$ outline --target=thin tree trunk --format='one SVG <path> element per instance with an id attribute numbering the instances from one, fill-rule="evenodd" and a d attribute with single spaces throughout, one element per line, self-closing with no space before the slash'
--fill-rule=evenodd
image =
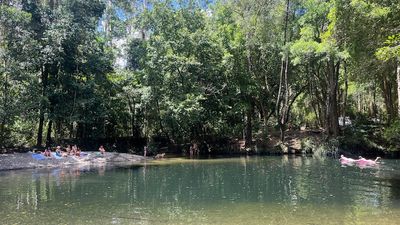
<path id="1" fill-rule="evenodd" d="M 135 122 L 136 118 L 135 106 L 135 102 L 133 102 L 132 111 L 131 119 L 132 131 L 132 135 L 135 137 L 139 136 L 138 135 L 137 129 L 136 126 L 136 120 Z"/>
<path id="2" fill-rule="evenodd" d="M 284 142 L 285 136 L 285 126 L 286 128 L 285 124 L 284 124 L 280 122 L 279 121 L 280 136 L 280 141 L 283 142 Z"/>
<path id="3" fill-rule="evenodd" d="M 8 76 L 6 72 L 4 82 L 4 94 L 3 109 L 6 113 L 2 119 L 0 126 L 0 145 L 3 144 L 3 143 L 5 139 L 5 132 L 7 113 L 9 93 L 8 86 Z"/>
<path id="4" fill-rule="evenodd" d="M 56 122 L 56 126 L 55 141 L 58 142 L 61 140 L 64 135 L 64 130 L 62 128 L 62 124 L 61 120 L 57 119 Z"/>
<path id="5" fill-rule="evenodd" d="M 46 143 L 46 147 L 50 146 L 52 143 L 52 137 L 51 139 L 52 133 L 52 126 L 53 122 L 54 121 L 50 120 L 49 119 L 47 132 Z"/>
<path id="6" fill-rule="evenodd" d="M 168 140 L 171 140 L 169 134 L 166 132 L 162 123 L 162 119 L 160 115 L 161 115 L 160 110 L 160 108 L 158 100 L 156 100 L 156 105 L 158 116 L 159 124 L 161 133 L 162 133 L 166 136 Z"/>
<path id="7" fill-rule="evenodd" d="M 282 57 L 281 61 L 280 76 L 279 82 L 279 86 L 277 98 L 276 102 L 277 118 L 279 119 L 280 106 L 282 94 L 283 79 L 284 79 L 285 72 L 285 68 L 287 68 L 285 65 L 286 60 L 286 56 L 284 60 Z M 287 41 L 287 29 L 288 25 L 289 9 L 290 0 L 287 0 L 286 8 L 285 17 L 283 40 L 283 46 L 285 46 Z"/>
<path id="8" fill-rule="evenodd" d="M 287 121 L 283 121 L 285 120 L 285 116 L 288 105 L 289 92 L 288 87 L 288 64 L 289 62 L 287 53 L 285 53 L 285 58 L 281 60 L 281 65 L 279 82 L 279 86 L 277 98 L 276 103 L 276 118 L 277 118 L 281 133 L 280 136 L 281 141 L 285 140 L 284 139 L 284 132 L 285 128 L 284 127 Z M 286 8 L 284 25 L 283 42 L 283 46 L 285 46 L 287 42 L 288 25 L 290 0 L 286 0 Z M 282 101 L 281 97 L 285 97 L 283 107 L 281 106 L 282 102 Z M 283 88 L 285 89 L 285 93 L 284 96 L 283 95 Z"/>
<path id="9" fill-rule="evenodd" d="M 130 113 L 131 127 L 132 136 L 135 137 L 136 137 L 137 133 L 136 134 L 135 117 L 135 105 L 134 100 L 132 100 L 128 95 L 127 97 L 128 101 L 128 105 Z"/>
<path id="10" fill-rule="evenodd" d="M 344 65 L 344 75 L 345 87 L 343 101 L 343 109 L 342 113 L 343 125 L 347 125 L 345 123 L 346 112 L 347 104 L 348 86 L 348 82 L 347 67 L 346 63 L 345 62 Z"/>
<path id="11" fill-rule="evenodd" d="M 373 118 L 377 119 L 377 111 L 376 96 L 376 86 L 374 82 L 373 87 L 373 101 L 372 114 Z"/>
<path id="12" fill-rule="evenodd" d="M 77 126 L 76 137 L 78 139 L 82 139 L 80 140 L 84 139 L 85 135 L 85 124 L 80 122 L 78 122 Z"/>
<path id="13" fill-rule="evenodd" d="M 382 83 L 381 82 L 382 87 L 382 91 L 383 99 L 385 103 L 385 105 L 387 116 L 387 122 L 389 123 L 393 121 L 393 106 L 391 98 L 391 86 L 388 81 L 386 77 L 387 76 L 383 76 Z"/>
<path id="14" fill-rule="evenodd" d="M 44 117 L 45 107 L 43 100 L 41 100 L 40 104 L 39 121 L 38 132 L 37 136 L 37 140 L 36 145 L 38 146 L 42 146 L 43 136 Z M 42 86 L 42 98 L 44 98 L 46 97 L 46 93 L 48 78 L 48 70 L 47 65 L 44 65 L 41 72 Z"/>
<path id="15" fill-rule="evenodd" d="M 110 25 L 111 17 L 111 12 L 112 2 L 111 0 L 107 0 L 106 5 L 105 14 L 105 18 L 103 22 L 103 30 L 105 34 L 105 37 L 108 38 L 111 36 L 111 23 Z M 110 42 L 111 42 L 111 40 L 107 40 Z"/>
<path id="16" fill-rule="evenodd" d="M 246 148 L 250 148 L 252 145 L 252 118 L 254 111 L 254 107 L 252 103 L 247 111 L 246 116 L 246 127 L 245 142 Z"/>
<path id="17" fill-rule="evenodd" d="M 400 117 L 400 62 L 399 62 L 400 60 L 398 60 L 397 65 L 397 71 L 396 76 L 397 74 L 396 78 L 397 76 L 397 87 L 398 103 L 398 110 L 397 115 L 399 119 Z"/>
<path id="18" fill-rule="evenodd" d="M 142 40 L 145 40 L 146 39 L 146 35 L 145 30 L 142 26 L 141 31 L 141 36 Z M 147 0 L 143 0 L 143 11 L 144 13 L 147 8 Z"/>
<path id="19" fill-rule="evenodd" d="M 285 136 L 285 132 L 286 124 L 288 121 L 290 111 L 289 102 L 289 95 L 288 76 L 288 69 L 289 59 L 287 55 L 285 58 L 284 83 L 285 85 L 285 93 L 283 107 L 281 111 L 280 109 L 280 122 L 279 122 L 281 133 L 281 140 L 283 143 Z"/>

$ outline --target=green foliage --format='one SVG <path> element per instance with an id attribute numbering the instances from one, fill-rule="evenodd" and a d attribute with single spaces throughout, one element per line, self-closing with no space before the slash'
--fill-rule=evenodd
<path id="1" fill-rule="evenodd" d="M 387 127 L 384 131 L 384 137 L 388 142 L 390 145 L 390 149 L 393 150 L 398 150 L 400 145 L 400 120 L 396 120 Z"/>
<path id="2" fill-rule="evenodd" d="M 400 34 L 396 34 L 398 35 L 393 35 L 389 36 L 385 42 L 385 45 L 387 46 L 378 49 L 376 53 L 375 53 L 378 59 L 386 61 L 390 59 L 395 59 L 400 60 Z"/>

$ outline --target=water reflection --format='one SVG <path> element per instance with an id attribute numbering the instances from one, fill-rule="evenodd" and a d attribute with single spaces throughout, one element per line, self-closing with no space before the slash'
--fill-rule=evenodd
<path id="1" fill-rule="evenodd" d="M 397 161 L 386 161 L 378 168 L 341 167 L 340 163 L 332 159 L 321 160 L 310 157 L 283 156 L 285 157 L 246 157 L 226 159 L 190 159 L 186 160 L 180 159 L 163 160 L 158 164 L 147 162 L 142 165 L 128 168 L 83 166 L 78 168 L 63 168 L 52 170 L 13 171 L 0 173 L 0 218 L 6 218 L 6 224 L 33 222 L 41 223 L 49 211 L 58 213 L 47 222 L 52 223 L 61 220 L 89 224 L 109 221 L 105 223 L 166 224 L 235 224 L 243 220 L 250 220 L 245 224 L 260 224 L 260 215 L 268 214 L 271 221 L 281 221 L 277 218 L 284 215 L 288 223 L 303 221 L 309 223 L 310 219 L 302 214 L 314 216 L 318 225 L 327 218 L 339 223 L 354 217 L 371 220 L 371 215 L 384 215 L 389 218 L 388 222 L 397 221 L 400 205 L 400 180 L 397 172 L 399 168 Z M 287 216 L 288 211 L 293 215 Z M 372 218 L 376 222 L 382 222 Z"/>

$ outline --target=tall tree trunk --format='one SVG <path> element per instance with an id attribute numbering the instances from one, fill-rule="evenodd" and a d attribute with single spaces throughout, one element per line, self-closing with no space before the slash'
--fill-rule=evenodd
<path id="1" fill-rule="evenodd" d="M 252 119 L 254 112 L 254 105 L 252 104 L 250 104 L 250 106 L 247 111 L 246 114 L 246 125 L 245 142 L 246 148 L 250 148 L 252 145 Z"/>
<path id="2" fill-rule="evenodd" d="M 53 122 L 54 121 L 50 120 L 49 119 L 47 132 L 46 143 L 46 147 L 50 146 L 52 143 L 52 137 L 51 139 L 52 133 L 52 126 Z"/>
<path id="3" fill-rule="evenodd" d="M 60 119 L 57 119 L 56 122 L 56 126 L 55 141 L 58 142 L 61 140 L 64 135 L 64 130 L 62 128 L 62 123 Z"/>
<path id="4" fill-rule="evenodd" d="M 72 139 L 74 136 L 74 123 L 72 122 L 68 124 L 69 134 L 69 139 Z"/>
<path id="5" fill-rule="evenodd" d="M 328 81 L 328 91 L 327 108 L 326 123 L 327 127 L 326 128 L 329 137 L 334 137 L 338 136 L 339 130 L 338 121 L 337 98 L 337 90 L 338 84 L 339 68 L 340 64 L 338 62 L 335 66 L 334 60 L 330 59 L 327 63 Z"/>
<path id="6" fill-rule="evenodd" d="M 145 30 L 143 27 L 140 29 L 141 35 L 142 40 L 145 40 L 146 39 L 146 35 Z M 147 0 L 143 0 L 143 12 L 145 12 L 147 8 Z"/>
<path id="7" fill-rule="evenodd" d="M 372 110 L 372 114 L 373 118 L 375 118 L 376 120 L 377 116 L 377 112 L 378 110 L 376 102 L 376 85 L 377 84 L 373 83 L 373 99 Z"/>
<path id="8" fill-rule="evenodd" d="M 279 85 L 278 93 L 276 102 L 277 118 L 279 118 L 280 104 L 281 102 L 283 81 L 285 73 L 285 68 L 286 68 L 285 64 L 287 60 L 286 61 L 286 57 L 281 59 L 281 63 Z M 287 0 L 285 16 L 284 30 L 283 37 L 283 46 L 285 46 L 287 41 L 287 30 L 288 24 L 289 10 L 289 6 L 290 0 Z"/>
<path id="9" fill-rule="evenodd" d="M 46 92 L 48 80 L 48 66 L 46 65 L 45 64 L 42 68 L 41 74 L 42 86 L 42 98 L 43 98 L 40 103 L 39 122 L 36 145 L 38 146 L 42 146 L 43 133 L 44 119 L 45 108 L 45 104 L 43 99 L 46 98 Z"/>
<path id="10" fill-rule="evenodd" d="M 285 116 L 288 105 L 289 92 L 288 87 L 288 64 L 289 62 L 287 53 L 286 52 L 284 58 L 281 59 L 281 63 L 278 93 L 276 103 L 275 109 L 276 111 L 276 118 L 277 118 L 281 133 L 280 138 L 283 142 L 284 136 L 284 130 L 285 130 L 284 126 L 286 122 L 287 121 L 284 121 Z M 286 8 L 284 25 L 283 42 L 283 46 L 287 44 L 289 12 L 290 0 L 286 0 Z M 286 99 L 282 100 L 282 98 L 284 97 Z M 282 107 L 282 101 L 284 105 Z"/>
<path id="11" fill-rule="evenodd" d="M 382 94 L 384 98 L 384 100 L 387 116 L 388 116 L 387 121 L 389 124 L 392 120 L 393 121 L 394 116 L 394 111 L 392 101 L 392 87 L 386 76 L 383 76 L 382 82 L 381 84 Z"/>
<path id="12" fill-rule="evenodd" d="M 286 125 L 280 122 L 278 122 L 280 133 L 280 141 L 283 142 L 284 142 L 285 137 L 285 133 Z"/>
<path id="13" fill-rule="evenodd" d="M 168 140 L 171 140 L 169 135 L 167 131 L 166 132 L 162 123 L 162 119 L 160 115 L 161 115 L 159 103 L 159 101 L 157 98 L 156 103 L 156 107 L 158 116 L 158 120 L 160 128 L 161 133 L 162 133 L 166 136 Z"/>
<path id="14" fill-rule="evenodd" d="M 130 117 L 131 129 L 132 137 L 136 137 L 137 135 L 135 121 L 135 104 L 134 100 L 132 100 L 128 95 L 127 97 L 128 101 L 128 105 L 130 113 Z"/>
<path id="15" fill-rule="evenodd" d="M 4 141 L 5 135 L 6 119 L 8 116 L 7 110 L 8 106 L 9 98 L 9 92 L 8 75 L 6 71 L 5 75 L 4 84 L 4 94 L 3 105 L 3 109 L 5 113 L 0 125 L 0 146 Z M 3 63 L 6 64 L 6 62 Z"/>
<path id="16" fill-rule="evenodd" d="M 81 139 L 82 140 L 84 138 L 85 134 L 85 124 L 81 122 L 78 122 L 77 126 L 76 137 L 77 139 Z"/>
<path id="17" fill-rule="evenodd" d="M 397 87 L 398 103 L 398 110 L 397 115 L 399 119 L 400 117 L 400 58 L 397 63 L 397 70 L 396 74 L 397 76 L 396 75 L 397 79 Z"/>
<path id="18" fill-rule="evenodd" d="M 285 58 L 284 81 L 284 83 L 285 89 L 284 87 L 285 92 L 283 104 L 282 108 L 280 111 L 279 120 L 280 120 L 278 124 L 279 124 L 281 133 L 281 137 L 280 138 L 283 143 L 285 136 L 286 122 L 287 124 L 288 120 L 290 111 L 289 100 L 289 93 L 288 74 L 288 70 L 289 58 L 287 55 Z"/>
<path id="19" fill-rule="evenodd" d="M 344 64 L 344 75 L 345 87 L 343 95 L 343 108 L 342 113 L 343 125 L 346 125 L 345 122 L 347 103 L 348 87 L 348 83 L 347 66 L 345 62 Z"/>
<path id="20" fill-rule="evenodd" d="M 110 38 L 111 34 L 111 18 L 112 2 L 111 0 L 107 0 L 106 5 L 105 14 L 105 18 L 103 22 L 103 30 L 105 34 L 106 39 Z M 110 43 L 111 43 L 111 40 L 106 40 Z"/>

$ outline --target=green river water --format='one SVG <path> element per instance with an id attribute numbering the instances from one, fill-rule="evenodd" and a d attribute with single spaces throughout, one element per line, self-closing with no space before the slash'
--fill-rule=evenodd
<path id="1" fill-rule="evenodd" d="M 276 157 L 250 157 L 215 159 L 195 159 L 173 158 L 132 166 L 105 166 L 98 168 L 83 167 L 75 168 L 10 171 L 0 172 L 0 224 L 229 224 L 400 224 L 400 160 L 383 160 L 379 166 L 373 168 L 343 167 L 338 160 L 329 158 L 278 156 Z"/>

